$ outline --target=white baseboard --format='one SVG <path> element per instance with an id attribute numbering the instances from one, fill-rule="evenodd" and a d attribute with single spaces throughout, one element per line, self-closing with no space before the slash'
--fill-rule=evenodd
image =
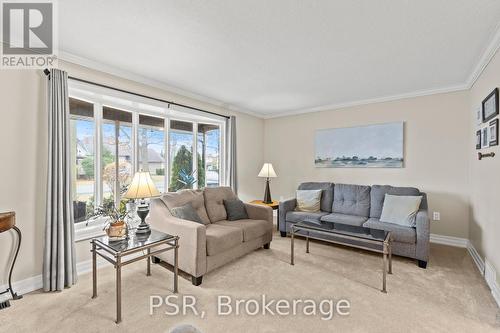
<path id="1" fill-rule="evenodd" d="M 18 295 L 23 295 L 30 292 L 40 289 L 43 287 L 42 279 L 42 275 L 38 275 L 36 276 L 30 277 L 19 281 L 15 281 L 12 283 L 13 289 Z M 0 302 L 2 302 L 11 299 L 11 295 L 10 292 L 4 294 L 0 296 Z M 0 286 L 0 291 L 4 291 L 8 288 L 8 284 Z"/>
<path id="2" fill-rule="evenodd" d="M 18 281 L 12 282 L 14 291 L 19 295 L 23 295 L 34 291 L 43 288 L 43 285 L 42 274 L 35 276 Z M 80 262 L 76 264 L 77 275 L 86 274 L 92 270 L 92 263 L 91 259 L 86 261 Z M 97 267 L 100 268 L 111 264 L 104 260 L 98 259 L 97 263 Z M 0 296 L 0 302 L 11 299 L 11 293 L 6 293 Z M 8 288 L 8 284 L 0 285 L 0 291 L 4 291 Z"/>
<path id="3" fill-rule="evenodd" d="M 454 237 L 436 234 L 431 234 L 430 237 L 430 242 L 433 243 L 451 246 L 463 248 L 467 248 L 469 243 L 469 240 L 464 238 Z"/>
<path id="4" fill-rule="evenodd" d="M 484 276 L 485 270 L 485 264 L 483 259 L 479 254 L 471 242 L 469 240 L 468 244 L 467 249 L 477 267 L 481 275 Z"/>
<path id="5" fill-rule="evenodd" d="M 488 286 L 490 287 L 491 291 L 493 297 L 497 303 L 497 304 L 500 308 L 500 289 L 497 283 L 496 272 L 496 271 L 493 265 L 487 260 L 485 260 L 484 268 L 485 268 L 484 272 L 485 272 L 484 276 Z"/>
<path id="6" fill-rule="evenodd" d="M 496 275 L 496 271 L 492 264 L 482 258 L 471 242 L 467 239 L 441 235 L 435 234 L 430 234 L 430 241 L 433 243 L 463 248 L 466 248 L 468 252 L 472 258 L 481 275 L 484 276 L 486 282 L 488 286 L 491 290 L 492 295 L 499 308 L 500 306 L 500 288 L 498 285 Z"/>

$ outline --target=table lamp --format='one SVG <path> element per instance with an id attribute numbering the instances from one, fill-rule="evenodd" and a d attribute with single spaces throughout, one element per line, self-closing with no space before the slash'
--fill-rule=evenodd
<path id="1" fill-rule="evenodd" d="M 266 186 L 264 198 L 263 202 L 267 204 L 271 204 L 272 202 L 269 184 L 269 178 L 274 178 L 278 176 L 276 174 L 271 163 L 264 163 L 263 167 L 258 175 L 258 177 L 262 177 L 266 178 Z"/>
<path id="2" fill-rule="evenodd" d="M 130 199 L 140 199 L 141 201 L 137 209 L 137 214 L 140 218 L 141 222 L 136 230 L 136 234 L 146 234 L 150 233 L 150 226 L 144 221 L 149 213 L 149 206 L 144 199 L 159 196 L 160 194 L 153 182 L 150 173 L 141 170 L 140 172 L 136 172 L 130 185 L 127 191 L 124 195 L 125 198 Z"/>

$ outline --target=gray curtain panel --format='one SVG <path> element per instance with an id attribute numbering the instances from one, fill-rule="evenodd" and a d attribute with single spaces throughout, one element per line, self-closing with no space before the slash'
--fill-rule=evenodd
<path id="1" fill-rule="evenodd" d="M 227 147 L 226 152 L 227 150 L 226 184 L 232 188 L 236 195 L 238 186 L 237 182 L 236 161 L 236 116 L 230 116 L 230 118 L 226 120 L 226 129 Z"/>
<path id="2" fill-rule="evenodd" d="M 60 291 L 75 284 L 77 279 L 75 253 L 73 215 L 73 210 L 71 196 L 71 180 L 69 130 L 69 107 L 67 78 L 67 73 L 53 68 L 48 81 L 48 115 L 49 119 L 48 126 L 49 132 L 47 190 L 46 222 L 43 273 L 43 291 Z"/>

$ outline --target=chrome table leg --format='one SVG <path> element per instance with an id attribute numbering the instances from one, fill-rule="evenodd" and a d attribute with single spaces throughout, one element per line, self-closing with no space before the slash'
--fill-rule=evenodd
<path id="1" fill-rule="evenodd" d="M 148 247 L 147 252 L 148 257 L 146 258 L 147 260 L 147 271 L 146 275 L 149 276 L 151 276 L 151 262 L 152 258 L 150 257 L 149 257 L 151 250 L 150 252 L 150 247 L 149 249 Z"/>
<path id="2" fill-rule="evenodd" d="M 118 324 L 122 321 L 121 314 L 121 257 L 119 253 L 116 258 L 116 323 Z"/>
<path id="3" fill-rule="evenodd" d="M 291 265 L 294 265 L 294 229 L 292 225 L 291 232 Z"/>
<path id="4" fill-rule="evenodd" d="M 383 293 L 387 293 L 386 288 L 386 284 L 387 266 L 387 242 L 384 242 L 383 245 L 383 284 L 382 291 Z"/>
<path id="5" fill-rule="evenodd" d="M 392 274 L 392 240 L 393 239 L 389 238 L 388 248 L 389 262 L 389 268 L 388 273 L 391 274 Z"/>
<path id="6" fill-rule="evenodd" d="M 92 241 L 92 273 L 93 287 L 93 291 L 92 298 L 96 298 L 97 296 L 97 266 L 96 262 L 97 260 L 96 245 L 94 241 Z"/>
<path id="7" fill-rule="evenodd" d="M 178 238 L 175 239 L 174 258 L 174 293 L 177 293 L 178 291 L 178 249 L 179 247 L 178 242 Z"/>
<path id="8" fill-rule="evenodd" d="M 306 253 L 309 253 L 309 232 L 307 232 L 306 241 Z"/>

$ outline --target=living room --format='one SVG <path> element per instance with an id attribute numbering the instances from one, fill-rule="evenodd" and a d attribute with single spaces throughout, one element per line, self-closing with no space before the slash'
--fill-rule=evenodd
<path id="1" fill-rule="evenodd" d="M 500 72 L 500 2 L 492 0 L 434 1 L 208 1 L 46 1 L 36 2 L 2 1 L 2 60 L 0 69 L 2 178 L 0 208 L 0 332 L 67 331 L 255 332 L 352 331 L 499 331 L 500 325 L 499 186 L 498 135 Z"/>

